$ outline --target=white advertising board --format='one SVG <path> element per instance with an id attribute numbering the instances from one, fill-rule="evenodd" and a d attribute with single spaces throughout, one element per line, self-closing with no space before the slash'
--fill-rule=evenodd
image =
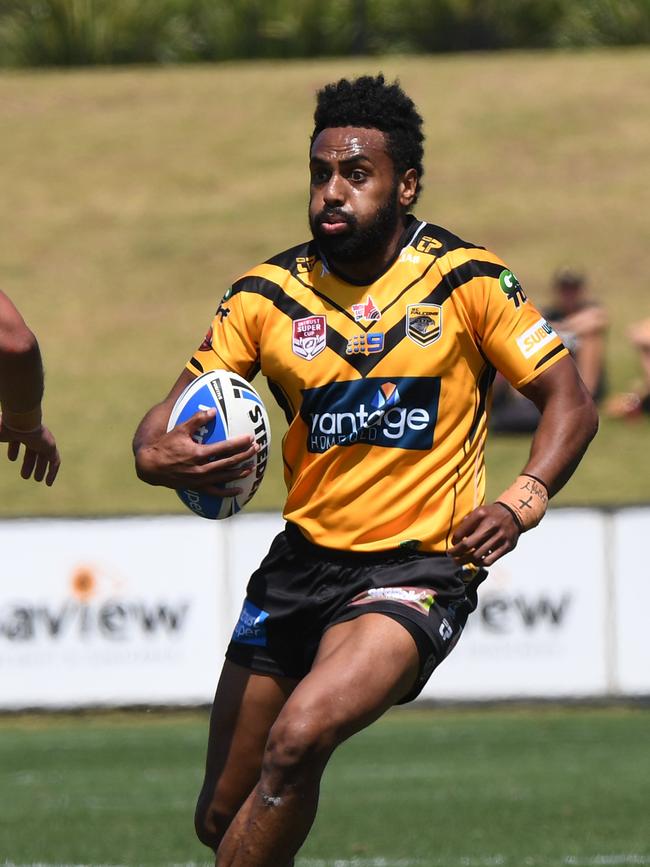
<path id="1" fill-rule="evenodd" d="M 50 707 L 118 703 L 192 703 L 208 701 L 214 689 L 217 666 L 216 645 L 224 642 L 218 588 L 220 557 L 215 526 L 189 516 L 149 519 L 54 521 L 9 521 L 0 524 L 1 565 L 0 592 L 0 707 Z"/>
<path id="2" fill-rule="evenodd" d="M 218 523 L 189 516 L 100 520 L 11 520 L 0 523 L 0 709 L 142 704 L 191 704 L 211 701 L 223 655 L 240 610 L 248 580 L 284 523 L 278 513 L 249 513 Z M 610 513 L 578 509 L 552 510 L 538 529 L 522 537 L 517 549 L 493 567 L 481 588 L 479 605 L 455 650 L 433 675 L 421 697 L 442 700 L 474 700 L 519 697 L 552 698 L 650 693 L 650 633 L 645 623 L 650 605 L 650 586 L 645 565 L 638 558 L 639 541 L 650 534 L 650 508 Z"/>
<path id="3" fill-rule="evenodd" d="M 616 583 L 616 591 L 613 609 L 615 628 L 615 640 L 612 647 L 617 671 L 617 687 L 625 694 L 650 694 L 650 566 L 643 551 L 646 539 L 650 539 L 650 509 L 623 509 L 612 516 L 611 552 Z"/>
<path id="4" fill-rule="evenodd" d="M 423 693 L 423 697 L 442 699 L 476 699 L 508 697 L 550 697 L 599 695 L 605 692 L 607 681 L 605 626 L 606 616 L 605 581 L 603 553 L 603 517 L 598 511 L 576 510 L 552 510 L 537 529 L 522 536 L 516 549 L 493 566 L 479 591 L 479 606 L 471 617 L 458 645 L 432 676 Z"/>

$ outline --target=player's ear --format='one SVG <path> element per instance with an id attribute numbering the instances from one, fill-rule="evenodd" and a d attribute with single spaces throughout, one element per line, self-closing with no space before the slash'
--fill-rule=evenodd
<path id="1" fill-rule="evenodd" d="M 417 191 L 419 177 L 416 169 L 411 168 L 406 170 L 399 180 L 398 188 L 399 198 L 399 203 L 407 210 L 410 208 L 416 195 Z"/>

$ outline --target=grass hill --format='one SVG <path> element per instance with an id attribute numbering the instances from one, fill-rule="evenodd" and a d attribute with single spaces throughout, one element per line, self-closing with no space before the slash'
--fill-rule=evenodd
<path id="1" fill-rule="evenodd" d="M 493 249 L 507 261 L 537 303 L 545 302 L 550 274 L 561 263 L 583 268 L 610 312 L 609 370 L 613 390 L 627 388 L 636 375 L 636 360 L 624 337 L 627 324 L 649 314 L 650 128 L 646 109 L 650 78 L 650 51 L 640 49 L 566 53 L 526 53 L 242 64 L 172 68 L 2 73 L 0 80 L 3 133 L 0 139 L 0 180 L 5 212 L 0 249 L 0 286 L 14 298 L 39 337 L 47 364 L 47 420 L 60 442 L 64 465 L 51 491 L 21 481 L 14 466 L 2 463 L 0 514 L 94 514 L 181 511 L 172 492 L 147 487 L 134 478 L 129 439 L 145 410 L 164 395 L 206 330 L 222 292 L 241 271 L 306 237 L 307 153 L 315 89 L 338 77 L 382 70 L 389 77 L 398 76 L 424 115 L 427 135 L 426 172 L 418 214 Z M 649 421 L 628 424 L 606 422 L 578 474 L 556 502 L 585 504 L 650 500 Z M 528 450 L 527 439 L 494 438 L 488 452 L 490 491 L 497 494 L 516 475 Z M 279 411 L 273 416 L 276 447 L 271 471 L 255 501 L 256 508 L 278 508 L 283 495 L 278 451 L 284 422 Z"/>

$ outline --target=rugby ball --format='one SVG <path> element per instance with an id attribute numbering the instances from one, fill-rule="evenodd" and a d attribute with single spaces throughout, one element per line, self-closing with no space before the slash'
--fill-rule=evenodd
<path id="1" fill-rule="evenodd" d="M 181 500 L 193 513 L 208 519 L 223 519 L 239 512 L 252 498 L 261 484 L 268 461 L 271 433 L 267 412 L 259 395 L 250 383 L 236 374 L 223 370 L 214 370 L 198 376 L 181 394 L 173 407 L 167 427 L 168 431 L 187 420 L 198 412 L 216 408 L 216 416 L 194 434 L 195 441 L 204 444 L 217 443 L 238 435 L 252 434 L 260 448 L 253 460 L 253 472 L 245 478 L 228 484 L 242 489 L 242 493 L 235 497 L 222 497 L 187 489 L 178 489 L 177 493 Z"/>

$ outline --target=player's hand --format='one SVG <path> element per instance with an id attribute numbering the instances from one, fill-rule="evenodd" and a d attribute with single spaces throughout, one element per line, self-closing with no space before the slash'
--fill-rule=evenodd
<path id="1" fill-rule="evenodd" d="M 504 506 L 494 503 L 474 509 L 461 523 L 452 538 L 453 547 L 448 550 L 448 554 L 459 564 L 470 564 L 480 567 L 490 566 L 505 554 L 514 549 L 518 541 L 521 532 L 511 513 Z"/>
<path id="2" fill-rule="evenodd" d="M 32 432 L 15 431 L 3 424 L 0 417 L 0 441 L 8 443 L 7 455 L 11 461 L 17 461 L 22 444 L 25 448 L 20 474 L 24 480 L 33 476 L 34 480 L 38 482 L 45 480 L 45 484 L 49 487 L 53 484 L 58 473 L 61 461 L 54 437 L 48 429 L 43 426 Z"/>
<path id="3" fill-rule="evenodd" d="M 215 444 L 201 444 L 196 442 L 194 437 L 200 429 L 214 418 L 216 409 L 196 413 L 184 423 L 163 434 L 155 441 L 138 449 L 136 456 L 136 469 L 138 477 L 149 484 L 169 487 L 173 489 L 186 488 L 218 496 L 235 496 L 242 491 L 235 486 L 225 487 L 227 483 L 243 479 L 252 472 L 252 460 L 259 449 L 252 436 L 246 435 L 235 437 Z"/>

